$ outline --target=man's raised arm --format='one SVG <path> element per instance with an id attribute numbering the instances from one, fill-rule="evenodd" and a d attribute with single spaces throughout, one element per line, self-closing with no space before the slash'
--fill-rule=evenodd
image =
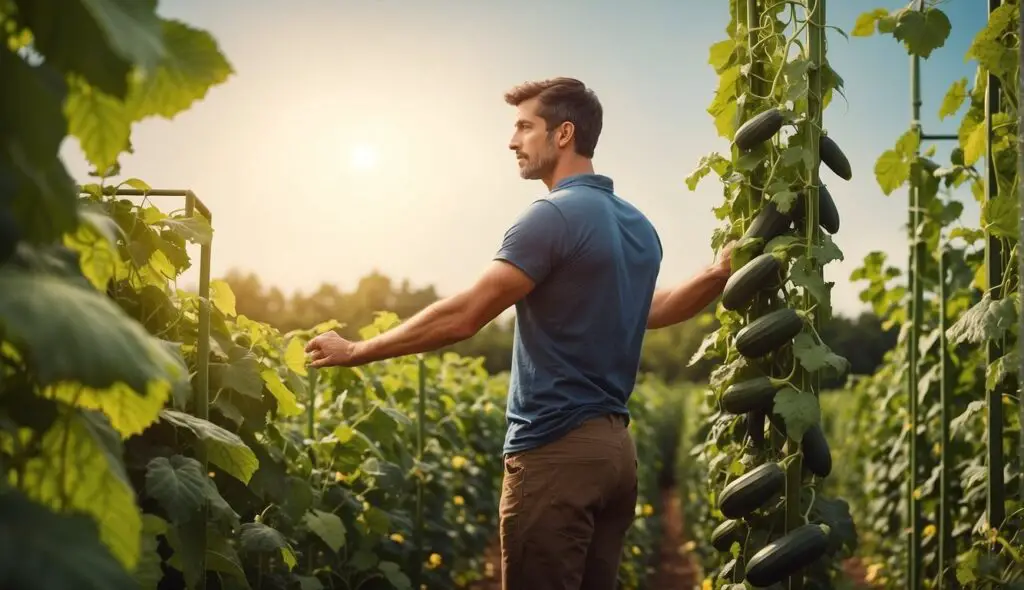
<path id="1" fill-rule="evenodd" d="M 724 247 L 718 261 L 706 267 L 690 279 L 674 287 L 657 289 L 654 294 L 648 320 L 648 329 L 657 329 L 670 326 L 688 320 L 696 315 L 722 293 L 731 273 L 731 257 L 732 245 Z"/>

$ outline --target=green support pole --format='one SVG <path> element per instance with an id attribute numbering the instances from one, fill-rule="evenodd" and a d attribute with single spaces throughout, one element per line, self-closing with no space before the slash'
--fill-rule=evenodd
<path id="1" fill-rule="evenodd" d="M 918 347 L 921 318 L 922 293 L 919 275 L 920 253 L 918 234 L 918 227 L 920 223 L 918 179 L 912 179 L 908 193 L 910 255 L 908 277 L 910 299 L 908 305 L 910 327 L 908 337 L 908 361 L 907 382 L 910 434 L 908 438 L 909 463 L 907 491 L 907 522 L 909 530 L 907 541 L 907 589 L 920 590 L 921 557 L 919 551 L 921 542 L 920 509 L 915 496 L 918 473 L 918 446 L 917 442 L 918 416 L 918 371 L 919 351 Z M 913 54 L 911 62 L 912 128 L 920 137 L 920 109 L 921 105 L 919 57 Z M 915 159 L 919 154 L 919 149 L 915 149 Z"/>
<path id="2" fill-rule="evenodd" d="M 1024 238 L 1024 136 L 1019 130 L 1024 128 L 1024 118 L 1018 108 L 1018 176 L 1019 225 L 1018 240 Z M 1018 457 L 1024 460 L 1024 350 L 1020 350 L 1020 344 L 1018 340 L 1018 355 L 1020 363 L 1018 370 L 1018 386 L 1017 390 L 1019 413 L 1020 436 Z M 1020 300 L 1024 302 L 1024 254 L 1021 250 L 1018 241 L 1018 287 Z M 1024 75 L 1018 75 L 1018 97 L 1024 96 Z M 1020 490 L 1020 502 L 1024 507 L 1024 474 L 1019 478 Z M 1024 42 L 1018 42 L 1019 47 L 1018 64 L 1024 64 Z M 1018 40 L 1024 40 L 1024 19 L 1019 19 Z M 1019 334 L 1024 335 L 1024 314 L 1019 314 Z"/>
<path id="3" fill-rule="evenodd" d="M 949 326 L 947 315 L 947 282 L 946 271 L 948 259 L 945 245 L 940 242 L 938 258 L 939 262 L 938 285 L 940 368 L 940 405 L 941 409 L 940 426 L 940 497 L 939 508 L 938 589 L 957 588 L 955 578 L 948 575 L 954 570 L 955 558 L 952 531 L 952 513 L 950 492 L 952 476 L 952 458 L 950 446 L 950 423 L 953 417 L 951 412 L 952 396 L 950 380 L 953 374 L 946 333 Z"/>
<path id="4" fill-rule="evenodd" d="M 988 526 L 997 528 L 1001 526 L 1005 518 L 1004 463 L 1002 440 L 1003 430 L 1002 387 L 997 386 L 987 391 L 987 427 L 988 467 L 987 514 Z M 998 194 L 997 172 L 992 157 L 993 117 L 1001 108 L 1001 93 L 999 77 L 988 73 L 985 106 L 986 142 L 986 200 L 993 200 Z M 987 284 L 993 299 L 1000 299 L 1005 295 L 1002 291 L 1004 255 L 1001 239 L 986 232 L 986 243 L 985 257 Z M 989 340 L 987 346 L 987 363 L 991 364 L 1003 355 L 1003 342 Z M 989 15 L 1000 6 L 1002 0 L 988 0 Z"/>
<path id="5" fill-rule="evenodd" d="M 422 583 L 422 571 L 424 536 L 423 502 L 424 496 L 424 475 L 420 471 L 416 486 L 415 523 L 415 545 L 413 573 L 414 587 L 418 588 Z M 417 462 L 422 464 L 425 444 L 425 424 L 426 370 L 423 358 L 421 355 L 418 359 L 418 394 L 417 417 Z"/>
<path id="6" fill-rule="evenodd" d="M 318 378 L 318 369 L 310 367 L 308 370 L 308 389 L 307 428 L 307 437 L 311 440 L 316 440 L 315 419 Z"/>

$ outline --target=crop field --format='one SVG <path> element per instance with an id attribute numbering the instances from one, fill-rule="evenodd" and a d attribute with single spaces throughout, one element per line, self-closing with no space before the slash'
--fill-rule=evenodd
<path id="1" fill-rule="evenodd" d="M 988 25 L 972 34 L 976 77 L 955 81 L 944 95 L 921 97 L 919 68 L 956 26 L 935 2 L 914 2 L 903 9 L 866 11 L 848 32 L 827 23 L 826 0 L 730 0 L 727 34 L 706 53 L 719 82 L 707 111 L 731 153 L 711 152 L 693 164 L 684 184 L 720 183 L 713 250 L 735 241 L 732 278 L 711 313 L 714 324 L 689 363 L 713 363 L 707 383 L 673 382 L 643 371 L 629 405 L 639 457 L 640 498 L 622 557 L 618 586 L 624 590 L 943 588 L 1024 590 L 1024 409 L 1019 391 L 1021 167 L 1018 111 L 1021 27 L 1018 0 L 989 0 Z M 154 3 L 123 0 L 0 0 L 0 309 L 0 589 L 352 590 L 494 588 L 507 374 L 487 369 L 483 358 L 447 352 L 381 361 L 356 369 L 309 369 L 303 347 L 313 335 L 342 326 L 337 320 L 287 331 L 245 315 L 229 281 L 211 275 L 216 220 L 233 212 L 211 211 L 201 194 L 152 186 L 139 177 L 115 182 L 135 123 L 151 118 L 174 119 L 232 76 L 232 64 L 209 32 L 156 15 Z M 822 113 L 843 97 L 843 77 L 829 65 L 825 31 L 851 38 L 890 34 L 894 59 L 907 58 L 912 118 L 870 170 L 852 170 L 842 138 L 829 135 Z M 907 194 L 907 273 L 873 251 L 849 277 L 825 271 L 843 256 L 842 208 L 825 186 L 872 174 L 884 195 Z M 873 375 L 851 375 L 850 362 L 823 339 L 836 280 L 858 283 L 863 300 L 898 338 Z M 66 137 L 76 138 L 94 171 L 87 181 L 72 178 L 57 153 Z M 918 123 L 921 105 L 961 121 L 954 136 L 929 135 Z M 405 318 L 381 308 L 359 332 L 365 338 L 393 328 Z M 196 266 L 199 287 L 185 290 L 178 279 Z M 980 204 L 980 219 L 963 216 L 965 198 Z M 941 142 L 954 146 L 947 162 L 935 156 Z"/>

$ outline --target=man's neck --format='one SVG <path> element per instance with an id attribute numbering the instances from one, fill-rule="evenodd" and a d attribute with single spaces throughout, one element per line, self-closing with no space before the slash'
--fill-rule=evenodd
<path id="1" fill-rule="evenodd" d="M 583 174 L 594 174 L 594 168 L 591 159 L 580 157 L 568 158 L 560 160 L 550 175 L 542 179 L 549 191 L 557 184 L 567 177 Z"/>

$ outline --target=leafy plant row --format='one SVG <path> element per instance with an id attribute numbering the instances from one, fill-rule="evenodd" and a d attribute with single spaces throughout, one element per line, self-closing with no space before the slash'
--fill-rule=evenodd
<path id="1" fill-rule="evenodd" d="M 694 469 L 711 485 L 703 491 L 710 513 L 692 525 L 698 546 L 710 546 L 704 556 L 708 579 L 714 588 L 774 587 L 791 581 L 797 589 L 806 581 L 825 588 L 838 573 L 839 559 L 855 547 L 857 536 L 845 501 L 825 494 L 819 483 L 832 473 L 831 452 L 819 420 L 818 381 L 822 374 L 844 374 L 849 363 L 823 343 L 815 327 L 831 316 L 830 283 L 824 280 L 823 268 L 844 255 L 831 237 L 839 231 L 841 216 L 826 183 L 853 177 L 850 165 L 838 142 L 822 127 L 822 112 L 842 89 L 842 80 L 826 59 L 823 1 L 811 2 L 730 2 L 731 18 L 725 39 L 711 46 L 709 61 L 719 76 L 718 89 L 709 110 L 720 136 L 732 142 L 730 158 L 712 151 L 686 181 L 692 189 L 713 171 L 722 183 L 724 200 L 714 211 L 723 224 L 712 237 L 713 249 L 735 240 L 732 277 L 727 284 L 717 314 L 721 327 L 706 338 L 691 363 L 703 358 L 721 358 L 709 381 L 703 442 L 691 452 L 698 464 Z"/>
<path id="2" fill-rule="evenodd" d="M 937 146 L 922 141 L 919 128 L 908 129 L 877 160 L 874 174 L 883 193 L 889 195 L 905 186 L 917 190 L 920 215 L 910 247 L 919 247 L 915 271 L 924 292 L 919 312 L 908 316 L 909 297 L 904 273 L 889 264 L 883 252 L 871 252 L 849 278 L 866 283 L 861 295 L 889 325 L 902 327 L 897 347 L 888 354 L 878 373 L 855 384 L 851 416 L 843 417 L 844 459 L 851 467 L 848 481 L 841 482 L 866 530 L 862 544 L 870 579 L 881 587 L 904 587 L 911 564 L 906 537 L 916 528 L 924 586 L 975 588 L 1012 588 L 1024 586 L 1024 539 L 1020 494 L 1022 459 L 1018 449 L 1021 425 L 1017 392 L 1019 297 L 1018 173 L 1019 9 L 1017 2 L 1004 2 L 975 36 L 965 57 L 977 61 L 976 76 L 954 81 L 942 99 L 923 103 L 937 105 L 940 120 L 960 114 L 956 144 L 944 166 L 934 161 Z M 853 35 L 890 34 L 912 55 L 925 59 L 943 45 L 951 30 L 950 20 L 937 5 L 890 11 L 881 8 L 859 16 Z M 1005 489 L 1004 521 L 989 523 L 987 501 L 989 456 L 987 391 L 1000 392 L 1002 434 L 996 443 L 1001 451 Z M 918 427 L 911 426 L 907 376 L 911 369 L 910 334 L 915 322 L 918 333 L 916 375 Z M 991 139 L 985 117 L 989 74 L 994 76 L 1003 98 L 991 114 Z M 999 280 L 993 282 L 986 270 L 986 249 L 1001 252 Z M 978 221 L 963 220 L 963 198 L 973 198 L 981 207 Z M 921 512 L 917 524 L 907 519 L 907 482 Z M 1002 354 L 987 360 L 986 348 L 996 342 Z M 948 498 L 948 524 L 943 525 L 943 489 Z M 986 181 L 992 166 L 994 195 L 989 199 Z M 916 445 L 916 470 L 911 470 L 909 446 Z M 947 452 L 949 468 L 942 470 L 942 454 Z M 940 572 L 940 553 L 946 553 L 945 569 Z"/>
<path id="3" fill-rule="evenodd" d="M 495 533 L 506 378 L 486 374 L 480 360 L 453 356 L 396 359 L 359 369 L 309 373 L 302 347 L 311 335 L 337 326 L 334 321 L 286 334 L 236 313 L 234 295 L 224 281 L 213 280 L 208 301 L 178 287 L 177 278 L 194 264 L 188 248 L 211 244 L 214 230 L 205 216 L 157 205 L 147 183 L 134 178 L 112 185 L 135 123 L 154 115 L 171 119 L 230 77 L 232 68 L 209 33 L 156 15 L 154 2 L 0 1 L 0 87 L 0 310 L 0 547 L 0 587 L 97 589 L 186 587 L 235 589 L 410 588 L 416 580 L 428 587 L 462 587 L 490 573 L 481 556 Z M 644 383 L 632 403 L 634 433 L 641 458 L 641 498 L 623 561 L 623 587 L 641 588 L 657 533 L 654 521 L 659 450 L 649 420 L 666 397 L 664 386 Z M 78 189 L 57 154 L 67 137 L 76 138 L 99 180 Z M 384 312 L 362 332 L 365 337 L 395 326 L 398 317 Z M 199 408 L 203 360 L 208 366 L 208 408 Z M 144 194 L 140 201 L 121 198 L 116 192 L 125 185 Z M 209 340 L 199 319 L 209 313 Z"/>

